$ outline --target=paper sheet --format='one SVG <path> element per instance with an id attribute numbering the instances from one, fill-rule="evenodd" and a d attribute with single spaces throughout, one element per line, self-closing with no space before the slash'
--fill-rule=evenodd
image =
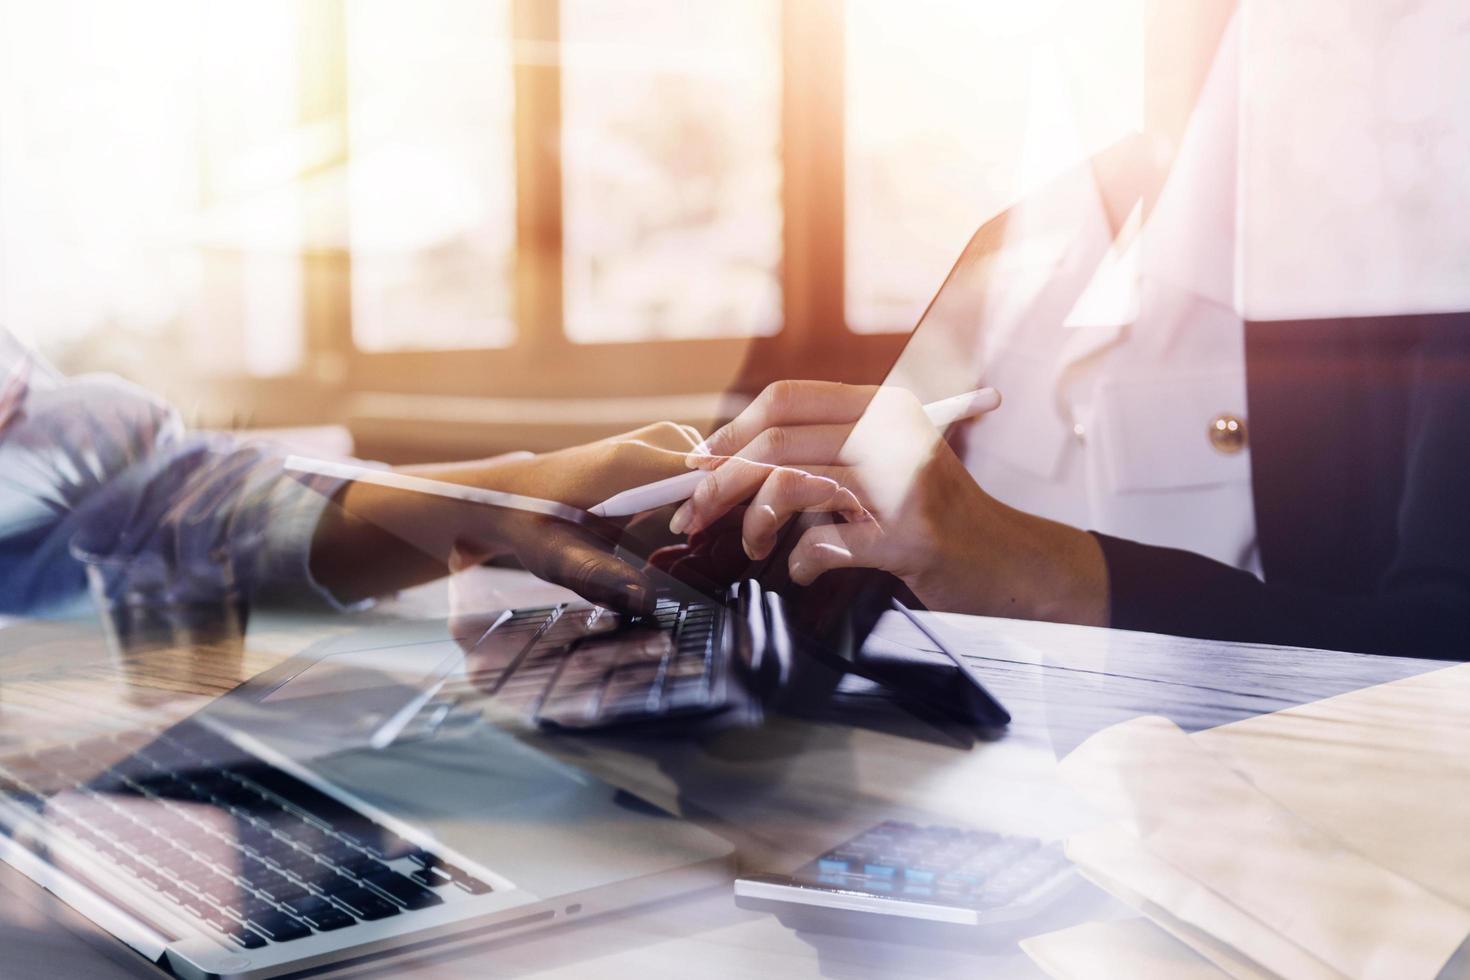
<path id="1" fill-rule="evenodd" d="M 1090 923 L 1022 940 L 1021 947 L 1048 975 L 1058 980 L 1223 980 L 1226 975 L 1146 919 Z"/>
<path id="2" fill-rule="evenodd" d="M 1178 915 L 1210 934 L 1219 936 L 1253 960 L 1285 976 L 1333 974 L 1311 971 L 1311 959 L 1346 977 L 1432 980 L 1470 931 L 1470 911 L 1372 860 L 1266 795 L 1163 718 L 1139 718 L 1098 733 L 1073 752 L 1059 767 L 1064 779 L 1099 806 L 1117 815 L 1145 851 L 1195 887 L 1173 892 L 1148 874 L 1148 862 L 1110 862 L 1108 852 L 1084 838 L 1077 859 L 1093 858 L 1110 864 L 1103 873 Z M 1338 784 L 1341 795 L 1372 795 L 1378 791 L 1365 779 Z M 1222 900 L 1235 915 L 1208 906 L 1214 899 Z M 1285 741 L 1279 756 L 1289 756 L 1290 741 Z M 1291 944 L 1309 956 L 1291 956 Z"/>
<path id="3" fill-rule="evenodd" d="M 1298 980 L 1343 980 L 1339 973 L 1263 923 L 1246 914 L 1151 854 L 1127 829 L 1120 825 L 1071 837 L 1066 850 L 1085 876 L 1130 906 L 1235 980 L 1269 980 L 1280 975 Z"/>

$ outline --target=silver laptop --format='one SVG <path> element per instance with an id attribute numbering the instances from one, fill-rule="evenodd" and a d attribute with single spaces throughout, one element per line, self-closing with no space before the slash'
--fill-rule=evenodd
<path id="1" fill-rule="evenodd" d="M 481 722 L 372 749 L 351 730 L 305 716 L 321 707 L 314 691 L 292 697 L 292 679 L 310 677 L 301 660 L 324 655 L 309 651 L 260 676 L 183 722 L 160 730 L 134 731 L 0 759 L 0 857 L 142 954 L 186 977 L 267 977 L 408 947 L 427 951 L 550 926 L 731 879 L 732 848 L 725 840 L 637 801 Z M 332 671 L 342 717 L 349 717 L 356 690 L 369 710 L 393 683 L 419 683 L 424 645 L 413 644 L 412 662 L 397 663 L 380 647 L 355 685 L 351 661 L 338 657 Z"/>

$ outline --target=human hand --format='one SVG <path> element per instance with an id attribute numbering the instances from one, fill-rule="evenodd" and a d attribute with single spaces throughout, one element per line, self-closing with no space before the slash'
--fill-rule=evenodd
<path id="1" fill-rule="evenodd" d="M 486 472 L 486 486 L 559 501 L 587 510 L 621 491 L 685 472 L 684 459 L 699 442 L 702 435 L 693 427 L 671 422 L 658 422 L 615 436 L 577 446 L 507 462 Z"/>
<path id="2" fill-rule="evenodd" d="M 960 524 L 977 488 L 960 467 L 959 480 L 949 462 L 957 462 L 913 395 L 901 389 L 816 382 L 779 382 L 768 387 L 749 407 L 705 442 L 711 456 L 691 458 L 691 463 L 710 474 L 671 519 L 671 530 L 697 535 L 743 501 L 749 500 L 740 525 L 741 542 L 748 558 L 759 561 L 770 554 L 783 527 L 797 514 L 825 513 L 842 518 L 806 528 L 787 559 L 794 582 L 804 586 L 831 568 L 852 566 L 880 568 L 909 581 L 923 577 L 932 565 L 935 541 L 945 531 L 924 501 L 938 493 L 949 501 L 944 510 Z"/>
<path id="3" fill-rule="evenodd" d="M 482 481 L 486 486 L 562 502 L 586 509 L 623 490 L 685 472 L 684 459 L 702 438 L 694 427 L 661 421 L 609 438 L 553 452 L 487 461 Z M 628 613 L 651 612 L 655 592 L 639 569 L 610 553 L 614 544 L 585 529 L 561 522 L 532 516 L 507 514 L 498 524 L 493 540 L 457 542 L 460 561 L 482 561 L 495 556 L 509 556 L 538 577 L 572 589 L 592 602 Z M 650 526 L 646 522 L 638 529 L 640 539 L 647 537 Z M 663 542 L 643 541 L 652 548 Z"/>
<path id="4" fill-rule="evenodd" d="M 671 519 L 671 530 L 696 535 L 739 504 L 749 500 L 739 527 L 745 554 L 756 560 L 771 554 L 782 529 L 797 515 L 823 514 L 832 519 L 803 529 L 787 561 L 792 580 L 804 586 L 834 567 L 880 568 L 899 577 L 929 608 L 1093 622 L 1106 617 L 1106 574 L 1096 542 L 1086 533 L 1008 508 L 978 486 L 926 416 L 918 399 L 903 389 L 800 381 L 770 385 L 746 410 L 707 440 L 710 457 L 691 456 L 688 463 L 710 474 Z"/>
<path id="5" fill-rule="evenodd" d="M 509 556 L 536 575 L 573 589 L 593 601 L 631 612 L 646 612 L 653 602 L 653 591 L 639 569 L 613 554 L 618 542 L 569 523 L 509 508 L 496 508 L 388 488 L 357 480 L 342 489 L 320 519 L 312 542 L 311 569 L 315 578 L 344 602 L 386 593 L 445 575 L 453 555 L 473 563 Z M 556 452 L 537 455 L 517 454 L 469 462 L 409 467 L 408 471 L 427 478 L 543 498 L 588 507 L 623 489 L 685 471 L 682 459 L 700 441 L 697 430 L 672 423 L 658 423 L 615 437 Z"/>

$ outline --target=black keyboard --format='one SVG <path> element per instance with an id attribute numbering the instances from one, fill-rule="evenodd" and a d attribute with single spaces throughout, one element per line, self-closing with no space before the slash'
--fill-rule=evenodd
<path id="1" fill-rule="evenodd" d="M 186 723 L 156 736 L 129 754 L 120 739 L 104 738 L 30 754 L 0 758 L 0 794 L 31 811 L 46 829 L 58 833 L 248 950 L 442 905 L 451 890 L 478 896 L 492 891 L 490 885 L 281 770 L 250 757 L 198 724 Z M 122 759 L 101 769 L 109 758 Z"/>
<path id="2" fill-rule="evenodd" d="M 709 599 L 660 596 L 651 616 L 628 618 L 582 601 L 514 610 L 495 623 L 465 653 L 466 680 L 445 686 L 443 696 L 461 703 L 487 698 L 546 727 L 585 729 L 709 713 L 725 707 L 732 692 L 730 674 L 738 645 L 751 639 L 745 631 L 727 631 L 727 617 L 743 608 L 736 588 L 727 604 Z"/>

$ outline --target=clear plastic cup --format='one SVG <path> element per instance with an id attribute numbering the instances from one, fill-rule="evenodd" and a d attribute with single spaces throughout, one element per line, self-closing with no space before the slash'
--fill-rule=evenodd
<path id="1" fill-rule="evenodd" d="M 125 657 L 162 649 L 209 650 L 239 653 L 248 621 L 248 598 L 231 552 L 221 548 L 188 560 L 173 562 L 153 551 L 124 556 L 91 554 L 73 546 L 73 555 L 84 563 L 89 591 L 99 614 L 109 644 L 114 654 Z M 239 553 L 252 554 L 254 549 L 244 548 Z"/>

